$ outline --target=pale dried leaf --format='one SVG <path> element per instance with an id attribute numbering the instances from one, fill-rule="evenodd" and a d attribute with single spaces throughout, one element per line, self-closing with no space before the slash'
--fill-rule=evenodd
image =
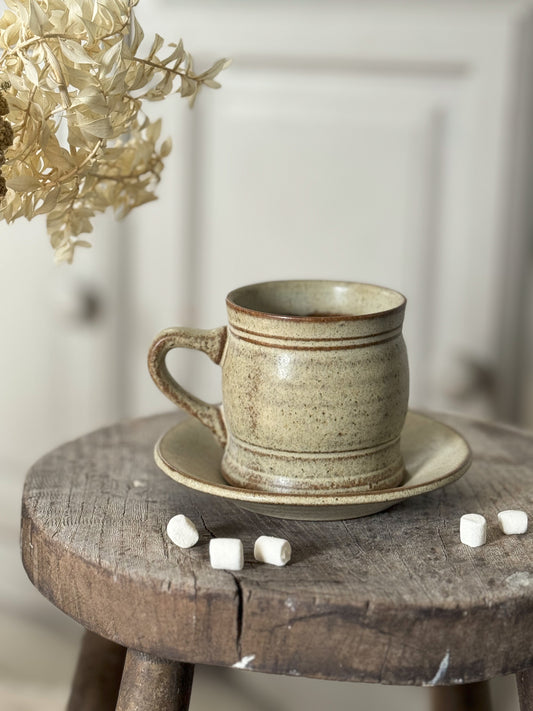
<path id="1" fill-rule="evenodd" d="M 35 0 L 29 0 L 28 26 L 34 35 L 41 36 L 48 24 L 48 20 L 46 15 Z"/>
<path id="2" fill-rule="evenodd" d="M 73 40 L 60 38 L 59 43 L 64 57 L 74 62 L 80 64 L 92 64 L 93 60 L 87 53 L 81 44 Z"/>
<path id="3" fill-rule="evenodd" d="M 20 175 L 7 180 L 7 187 L 17 192 L 30 192 L 39 189 L 41 185 L 40 181 L 36 178 L 32 176 L 26 175 Z"/>
<path id="4" fill-rule="evenodd" d="M 130 46 L 133 54 L 136 54 L 144 37 L 144 32 L 140 24 L 134 15 L 133 22 L 133 30 L 132 35 L 130 38 Z"/>
<path id="5" fill-rule="evenodd" d="M 167 139 L 165 139 L 161 145 L 160 150 L 160 154 L 162 158 L 163 158 L 167 157 L 170 153 L 172 148 L 172 140 L 169 136 Z"/>
<path id="6" fill-rule="evenodd" d="M 191 79 L 187 76 L 181 76 L 181 87 L 180 92 L 183 97 L 187 97 L 194 96 L 197 91 L 197 82 Z"/>
<path id="7" fill-rule="evenodd" d="M 122 48 L 122 44 L 117 43 L 112 45 L 109 49 L 102 54 L 100 61 L 103 67 L 108 71 L 114 67 L 116 63 L 120 60 Z"/>
<path id="8" fill-rule="evenodd" d="M 98 114 L 107 115 L 109 112 L 109 108 L 108 103 L 104 94 L 100 89 L 94 86 L 89 86 L 79 91 L 77 96 L 72 101 L 71 107 L 83 106 Z"/>
<path id="9" fill-rule="evenodd" d="M 27 78 L 33 85 L 37 86 L 39 83 L 39 73 L 37 67 L 30 61 L 24 56 L 23 61 L 25 74 Z"/>
<path id="10" fill-rule="evenodd" d="M 49 190 L 45 197 L 40 206 L 34 209 L 34 215 L 47 214 L 56 207 L 57 201 L 60 191 L 59 185 Z"/>
<path id="11" fill-rule="evenodd" d="M 147 58 L 149 60 L 153 60 L 156 54 L 161 48 L 164 44 L 164 39 L 158 34 L 156 34 Z"/>
<path id="12" fill-rule="evenodd" d="M 95 119 L 83 119 L 78 122 L 78 127 L 82 130 L 83 134 L 93 136 L 99 138 L 111 138 L 114 134 L 114 130 L 109 118 Z"/>

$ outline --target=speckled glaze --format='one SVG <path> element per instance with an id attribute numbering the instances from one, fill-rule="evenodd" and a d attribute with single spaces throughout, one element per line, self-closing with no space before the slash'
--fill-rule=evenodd
<path id="1" fill-rule="evenodd" d="M 408 407 L 408 363 L 402 328 L 406 300 L 400 293 L 378 286 L 348 282 L 316 281 L 284 281 L 250 285 L 233 291 L 227 296 L 228 328 L 208 332 L 189 329 L 168 329 L 155 340 L 149 355 L 149 368 L 157 384 L 170 398 L 206 424 L 225 447 L 221 465 L 223 477 L 233 485 L 258 491 L 287 492 L 358 492 L 390 488 L 400 484 L 405 473 L 400 447 L 400 438 Z M 222 366 L 223 407 L 207 405 L 182 389 L 164 367 L 164 356 L 171 347 L 195 347 L 205 351 Z"/>
<path id="2" fill-rule="evenodd" d="M 406 468 L 405 478 L 400 486 L 372 491 L 324 492 L 287 493 L 258 491 L 228 485 L 221 475 L 222 449 L 208 430 L 191 417 L 187 417 L 162 435 L 155 447 L 154 455 L 157 465 L 168 475 L 182 485 L 218 497 L 231 500 L 243 508 L 272 517 L 300 520 L 321 521 L 357 518 L 381 511 L 402 500 L 438 489 L 460 478 L 471 464 L 471 452 L 467 443 L 459 433 L 444 423 L 419 413 L 409 411 L 402 431 L 401 446 Z"/>

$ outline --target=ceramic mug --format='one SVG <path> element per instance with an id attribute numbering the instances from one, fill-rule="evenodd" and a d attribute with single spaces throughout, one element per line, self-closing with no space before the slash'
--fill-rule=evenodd
<path id="1" fill-rule="evenodd" d="M 154 340 L 148 356 L 149 370 L 156 384 L 169 399 L 208 426 L 224 450 L 221 467 L 224 479 L 232 485 L 258 490 L 293 493 L 367 491 L 398 486 L 405 476 L 400 446 L 400 436 L 407 412 L 409 382 L 407 354 L 402 332 L 406 300 L 400 293 L 380 286 L 342 281 L 299 280 L 266 282 L 237 288 L 226 297 L 228 325 L 210 331 L 177 326 L 163 331 Z M 192 395 L 175 381 L 165 363 L 166 354 L 173 348 L 192 348 L 206 353 L 222 370 L 222 405 L 209 404 Z"/>

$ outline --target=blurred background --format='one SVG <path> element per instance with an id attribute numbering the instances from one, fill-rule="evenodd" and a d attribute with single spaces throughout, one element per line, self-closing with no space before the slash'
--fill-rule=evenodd
<path id="1" fill-rule="evenodd" d="M 73 265 L 56 266 L 42 221 L 0 227 L 1 368 L 4 374 L 0 403 L 0 543 L 3 574 L 0 578 L 0 706 L 7 711 L 63 708 L 81 630 L 34 592 L 19 563 L 18 540 L 20 496 L 25 473 L 35 459 L 58 444 L 109 422 L 172 409 L 148 376 L 145 354 L 156 332 L 169 325 L 219 326 L 225 322 L 224 297 L 232 287 L 271 278 L 331 278 L 372 282 L 396 288 L 408 297 L 406 332 L 411 368 L 411 406 L 458 413 L 533 428 L 533 158 L 533 0 L 450 0 L 332 0 L 328 3 L 308 0 L 141 0 L 137 13 L 148 37 L 158 31 L 168 41 L 184 40 L 200 71 L 222 56 L 233 57 L 233 65 L 221 75 L 222 90 L 202 92 L 192 112 L 177 96 L 151 107 L 151 115 L 164 117 L 163 133 L 174 140 L 156 202 L 136 210 L 125 223 L 106 216 L 96 222 L 93 249 L 78 252 Z M 425 708 L 426 690 L 332 684 L 201 669 L 190 709 L 201 711 L 217 700 L 218 708 L 247 709 L 322 709 L 331 702 L 338 708 Z M 180 380 L 206 400 L 219 400 L 218 369 L 203 355 L 180 353 L 172 365 Z M 517 708 L 513 679 L 499 679 L 493 686 L 494 701 L 510 711 Z"/>

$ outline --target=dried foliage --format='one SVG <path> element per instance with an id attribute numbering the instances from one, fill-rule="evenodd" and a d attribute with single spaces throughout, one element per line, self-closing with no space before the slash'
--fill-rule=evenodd
<path id="1" fill-rule="evenodd" d="M 0 210 L 0 217 L 9 223 L 19 218 L 46 214 L 48 233 L 58 261 L 71 261 L 76 246 L 90 246 L 78 236 L 92 231 L 91 219 L 111 205 L 119 217 L 125 216 L 132 208 L 155 199 L 154 186 L 160 179 L 164 159 L 170 150 L 170 140 L 159 143 L 161 121 L 151 122 L 142 112 L 143 101 L 160 101 L 172 93 L 178 93 L 193 103 L 201 86 L 217 88 L 216 75 L 229 64 L 224 58 L 199 75 L 194 72 L 192 59 L 181 42 L 168 44 L 157 34 L 145 52 L 141 51 L 144 33 L 132 10 L 139 0 L 4 0 L 8 8 L 0 19 L 0 79 L 4 80 L 0 97 L 0 162 L 4 175 L 0 179 L 0 200 L 4 179 L 7 189 Z"/>
<path id="2" fill-rule="evenodd" d="M 5 162 L 5 150 L 13 144 L 13 132 L 12 127 L 8 120 L 4 118 L 9 111 L 9 106 L 3 92 L 7 90 L 10 86 L 8 82 L 6 82 L 0 85 L 0 201 L 7 193 L 6 181 L 1 169 Z"/>

